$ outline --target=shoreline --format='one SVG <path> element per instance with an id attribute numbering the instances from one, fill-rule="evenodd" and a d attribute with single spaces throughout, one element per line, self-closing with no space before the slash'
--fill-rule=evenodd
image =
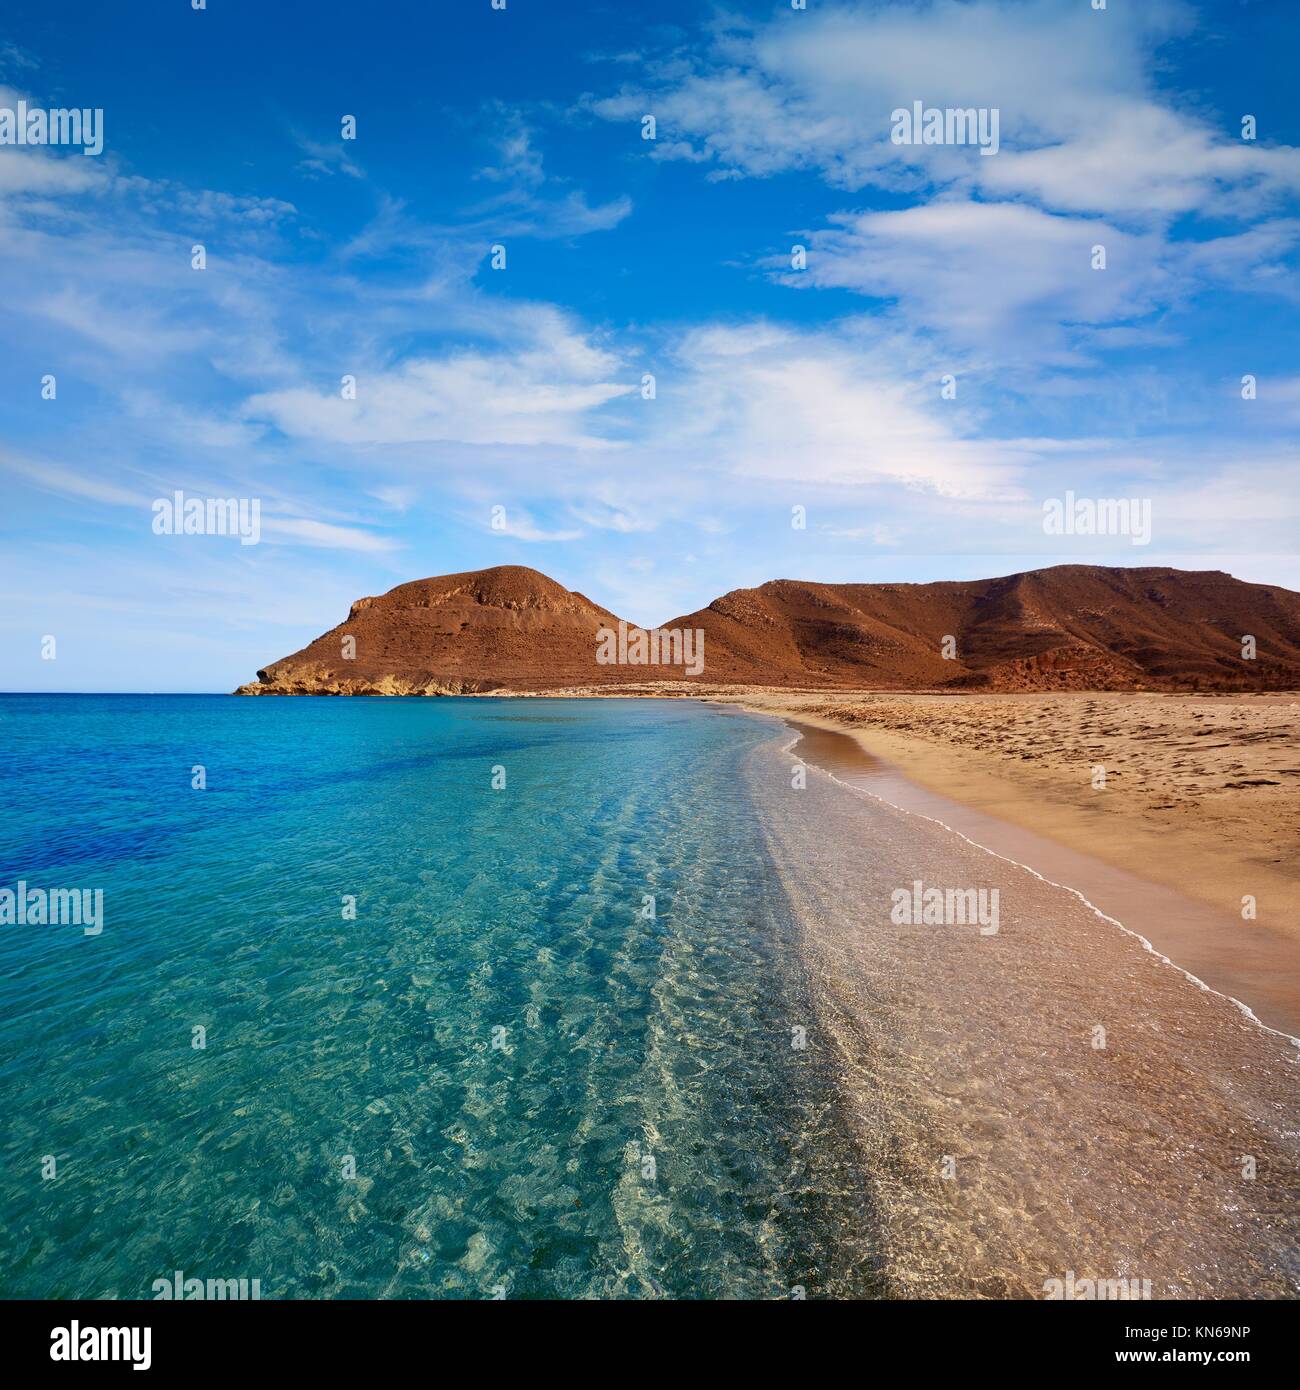
<path id="1" fill-rule="evenodd" d="M 1123 868 L 1240 919 L 1243 894 L 1254 896 L 1258 924 L 1300 942 L 1300 705 L 1291 697 L 1110 696 L 1103 694 L 1020 697 L 877 695 L 844 699 L 763 692 L 739 696 L 732 703 L 850 736 L 866 752 L 924 789 Z M 1106 787 L 1096 790 L 1089 775 L 1095 766 L 1106 767 Z M 1229 776 L 1232 795 L 1207 784 Z M 1024 731 L 1014 720 L 1024 712 Z"/>
<path id="2" fill-rule="evenodd" d="M 959 750 L 809 710 L 801 703 L 768 692 L 736 699 L 714 696 L 708 702 L 782 719 L 799 740 L 792 754 L 854 789 L 939 824 L 985 850 L 1079 895 L 1096 913 L 1140 940 L 1197 984 L 1227 997 L 1268 1029 L 1292 1039 L 1300 1036 L 1300 933 L 1294 916 L 1283 917 L 1297 887 L 1286 875 L 1270 873 L 1221 837 L 1212 822 L 1203 835 L 1189 834 L 1185 827 L 1165 826 L 1158 838 L 1166 859 L 1153 862 L 1152 835 L 1128 806 L 1110 804 L 1111 823 L 1098 835 L 1096 820 L 1063 796 L 1043 797 L 1040 778 L 1032 785 L 986 758 L 976 762 Z M 1259 892 L 1260 919 L 1246 920 L 1230 909 L 1237 889 L 1247 882 Z M 1282 920 L 1268 921 L 1265 909 Z"/>
<path id="3" fill-rule="evenodd" d="M 1022 854 L 1001 858 L 982 837 L 966 836 L 931 803 L 902 805 L 878 792 L 907 783 L 838 730 L 819 729 L 719 701 L 719 716 L 761 718 L 770 735 L 763 754 L 776 762 L 755 809 L 795 925 L 798 957 L 815 1003 L 809 1034 L 834 1062 L 881 1222 L 880 1267 L 892 1297 L 1039 1297 L 1052 1273 L 1070 1269 L 1151 1277 L 1154 1297 L 1295 1296 L 1294 1231 L 1277 1213 L 1295 1211 L 1296 1029 L 1283 1032 L 1240 1004 L 1241 994 L 1190 976 L 1186 961 L 1151 944 L 1148 918 L 1107 914 L 1071 875 L 1045 874 Z M 914 880 L 949 891 L 1000 893 L 997 931 L 943 930 L 973 918 L 891 911 Z M 1264 1185 L 1243 1180 L 1242 1153 L 1254 1156 Z"/>
<path id="4" fill-rule="evenodd" d="M 1300 1049 L 1300 1009 L 1293 1000 L 1300 991 L 1300 966 L 1271 933 L 1255 944 L 1258 955 L 1275 956 L 1273 976 L 1285 986 L 1268 990 L 1252 1001 L 1240 996 L 1254 992 L 1253 982 L 1219 958 L 1202 933 L 1217 934 L 1231 925 L 1178 895 L 1112 869 L 1036 836 L 971 813 L 969 808 L 911 785 L 883 762 L 865 778 L 854 773 L 854 760 L 811 750 L 802 760 L 839 783 L 954 833 L 974 847 L 1075 896 L 1099 918 L 1139 941 L 1144 949 L 1183 975 L 1189 982 L 1230 1002 L 1250 1021 Z M 1169 955 L 1131 922 L 1153 910 L 1166 922 L 1180 920 L 1168 949 L 1179 951 L 1179 958 Z M 799 748 L 807 743 L 809 733 L 844 739 L 842 732 L 785 720 L 786 727 L 797 736 L 785 749 L 799 760 Z M 1107 906 L 1126 913 L 1126 920 L 1099 906 L 1092 894 L 1107 900 Z M 1191 969 L 1183 956 L 1196 955 L 1198 969 Z M 1191 934 L 1186 926 L 1189 913 L 1194 920 Z"/>

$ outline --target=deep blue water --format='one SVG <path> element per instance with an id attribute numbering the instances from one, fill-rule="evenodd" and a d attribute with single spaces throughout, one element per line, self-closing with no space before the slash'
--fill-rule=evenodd
<path id="1" fill-rule="evenodd" d="M 869 1202 L 838 1112 L 834 1082 L 791 1039 L 811 1011 L 790 913 L 754 815 L 755 770 L 779 741 L 776 725 L 687 702 L 76 696 L 0 696 L 0 885 L 103 889 L 103 932 L 50 923 L 0 926 L 0 1289 L 5 1297 L 147 1297 L 160 1277 L 260 1278 L 263 1297 L 787 1296 L 870 1291 L 873 1275 L 840 1237 L 869 1223 Z"/>

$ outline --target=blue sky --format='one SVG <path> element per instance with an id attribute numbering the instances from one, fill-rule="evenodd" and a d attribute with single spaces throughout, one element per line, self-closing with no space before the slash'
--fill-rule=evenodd
<path id="1" fill-rule="evenodd" d="M 226 690 L 342 619 L 352 600 L 412 578 L 503 563 L 531 564 L 637 622 L 661 623 L 730 589 L 776 577 L 872 581 L 978 577 L 1068 561 L 1184 565 L 1300 588 L 1296 426 L 1300 421 L 1300 115 L 1293 100 L 1300 8 L 1289 3 L 1050 0 L 701 5 L 468 0 L 373 4 L 149 0 L 118 6 L 75 2 L 11 12 L 0 40 L 0 106 L 103 108 L 105 151 L 0 146 L 0 484 L 4 498 L 2 689 Z M 153 534 L 152 500 L 174 493 L 261 500 L 262 541 Z M 998 109 L 1000 149 L 893 144 L 890 111 L 913 103 Z M 1042 506 L 1065 495 L 1151 499 L 1152 541 L 1044 534 Z"/>

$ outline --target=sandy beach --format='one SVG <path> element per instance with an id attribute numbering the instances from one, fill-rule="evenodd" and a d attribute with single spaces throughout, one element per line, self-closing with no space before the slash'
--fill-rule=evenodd
<path id="1" fill-rule="evenodd" d="M 1154 880 L 1240 918 L 1243 895 L 1255 897 L 1260 925 L 1300 939 L 1300 702 L 1289 696 L 1216 696 L 1088 693 L 1016 695 L 826 694 L 747 693 L 735 703 L 823 727 L 847 730 L 865 748 L 922 786 Z"/>
<path id="2" fill-rule="evenodd" d="M 875 795 L 944 822 L 991 848 L 1086 893 L 1095 904 L 1146 935 L 1178 963 L 1250 1005 L 1293 1034 L 1300 1021 L 1300 756 L 1296 728 L 1297 702 L 1288 696 L 1219 696 L 1083 693 L 1035 695 L 835 694 L 767 691 L 730 695 L 730 703 L 790 719 L 794 725 L 850 735 L 869 761 L 850 768 Z M 844 749 L 827 746 L 819 754 L 837 765 L 846 762 Z"/>

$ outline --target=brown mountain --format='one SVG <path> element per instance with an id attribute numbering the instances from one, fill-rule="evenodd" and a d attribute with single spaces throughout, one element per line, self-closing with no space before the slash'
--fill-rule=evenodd
<path id="1" fill-rule="evenodd" d="M 1218 571 L 1064 565 L 995 579 L 921 584 L 823 584 L 780 580 L 730 593 L 672 624 L 704 629 L 708 678 L 718 682 L 753 681 L 775 665 L 810 685 L 1015 689 L 1162 688 L 1288 688 L 1300 683 L 1300 595 L 1275 586 L 1247 584 Z M 1243 661 L 1241 638 L 1255 636 L 1258 657 Z M 955 638 L 955 658 L 943 659 L 943 637 Z"/>
<path id="2" fill-rule="evenodd" d="M 240 687 L 245 694 L 455 694 L 593 683 L 605 672 L 612 681 L 627 679 L 622 667 L 595 665 L 598 629 L 619 622 L 616 616 L 537 571 L 516 565 L 499 567 L 403 583 L 382 596 L 357 599 L 346 620 L 305 647 L 258 672 L 258 683 Z M 352 638 L 352 658 L 344 655 L 347 638 Z"/>
<path id="3" fill-rule="evenodd" d="M 506 566 L 402 584 L 381 597 L 357 600 L 346 621 L 295 654 L 270 665 L 238 693 L 440 694 L 637 684 L 666 679 L 702 685 L 735 684 L 822 687 L 993 689 L 1272 689 L 1300 687 L 1300 595 L 1280 587 L 1243 583 L 1222 572 L 1065 565 L 989 580 L 916 584 L 835 584 L 782 580 L 728 593 L 703 609 L 662 626 L 704 633 L 703 671 L 692 679 L 680 665 L 602 664 L 596 660 L 599 629 L 617 628 L 617 616 L 529 568 Z M 1243 636 L 1255 637 L 1256 659 L 1241 656 Z M 355 658 L 343 656 L 346 637 L 354 641 Z"/>

